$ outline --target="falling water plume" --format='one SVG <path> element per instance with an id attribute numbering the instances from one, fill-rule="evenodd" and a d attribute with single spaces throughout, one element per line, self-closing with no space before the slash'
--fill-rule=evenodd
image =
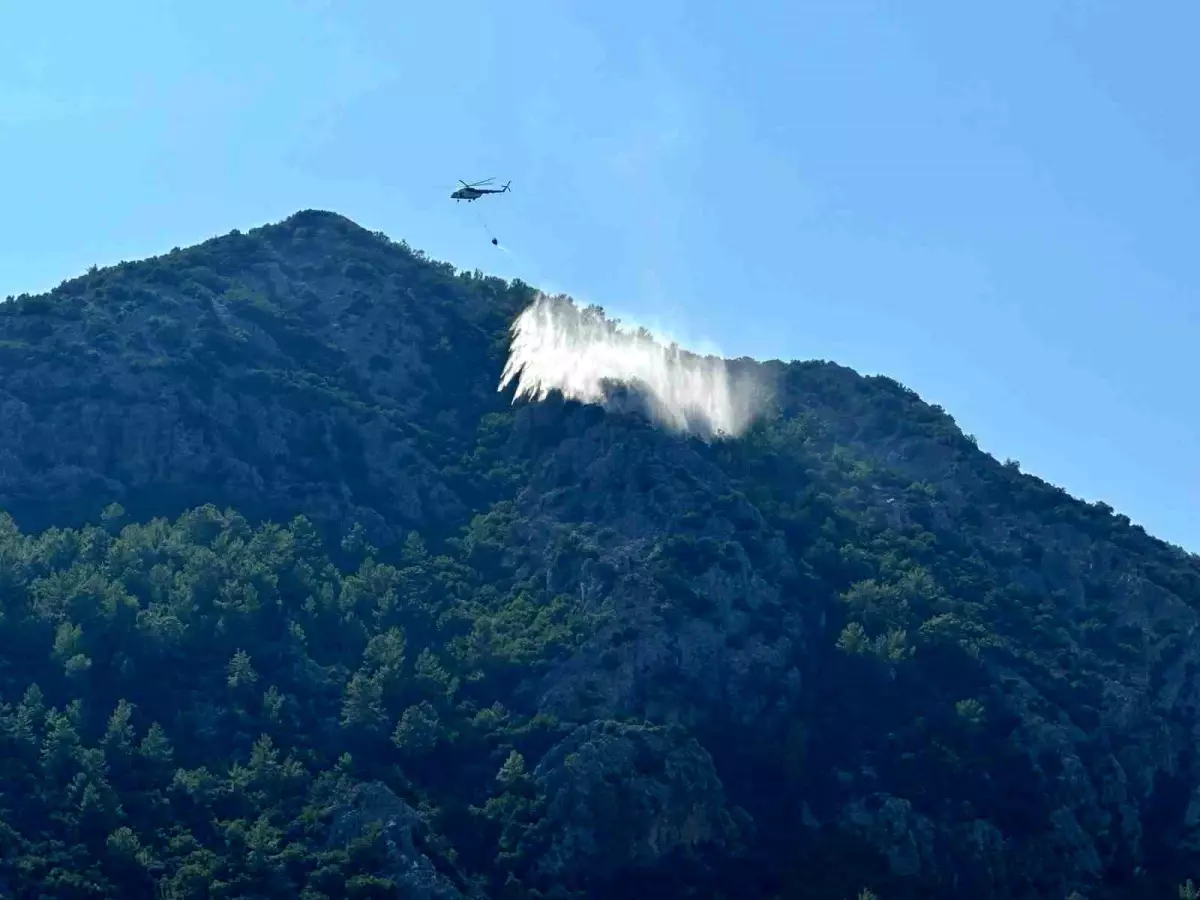
<path id="1" fill-rule="evenodd" d="M 513 322 L 509 356 L 498 389 L 502 391 L 516 380 L 516 399 L 544 400 L 552 391 L 559 391 L 567 400 L 611 406 L 615 384 L 641 392 L 656 422 L 677 431 L 704 437 L 741 435 L 755 418 L 762 388 L 751 375 L 734 373 L 725 360 L 713 355 L 702 356 L 683 349 L 675 342 L 664 344 L 645 328 L 627 332 L 595 306 L 580 309 L 567 295 L 541 295 Z"/>

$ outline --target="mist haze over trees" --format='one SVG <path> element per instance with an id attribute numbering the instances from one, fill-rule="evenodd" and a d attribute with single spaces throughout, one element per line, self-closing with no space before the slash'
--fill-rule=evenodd
<path id="1" fill-rule="evenodd" d="M 1199 870 L 1200 560 L 1151 536 L 1105 504 L 1088 504 L 980 451 L 949 415 L 896 382 L 823 362 L 732 362 L 772 386 L 773 405 L 737 439 L 709 442 L 658 427 L 633 404 L 607 409 L 551 396 L 515 405 L 500 383 L 513 321 L 537 296 L 533 287 L 454 268 L 333 213 L 309 210 L 265 227 L 89 273 L 0 306 L 0 893 L 22 898 L 715 897 L 877 897 L 1170 898 Z"/>

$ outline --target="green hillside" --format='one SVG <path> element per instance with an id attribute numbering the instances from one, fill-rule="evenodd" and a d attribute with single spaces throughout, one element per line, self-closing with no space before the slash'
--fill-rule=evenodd
<path id="1" fill-rule="evenodd" d="M 774 385 L 775 407 L 743 438 L 711 443 L 670 434 L 637 415 L 562 400 L 516 404 L 498 387 L 512 320 L 536 295 L 530 286 L 462 272 L 331 213 L 304 211 L 280 223 L 84 275 L 47 294 L 0 304 L 0 865 L 0 896 L 91 898 L 831 898 L 1068 898 L 1172 898 L 1200 869 L 1200 615 L 1200 559 L 1155 539 L 1103 504 L 1089 505 L 980 451 L 947 414 L 896 383 L 824 362 L 740 362 Z"/>

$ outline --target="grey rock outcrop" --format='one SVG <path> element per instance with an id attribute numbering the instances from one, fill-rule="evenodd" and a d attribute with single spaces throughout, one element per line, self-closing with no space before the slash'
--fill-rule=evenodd
<path id="1" fill-rule="evenodd" d="M 330 811 L 331 823 L 326 845 L 331 848 L 342 847 L 378 828 L 380 839 L 386 844 L 387 867 L 374 874 L 393 880 L 403 896 L 418 900 L 482 900 L 482 895 L 458 885 L 436 867 L 433 861 L 416 846 L 416 837 L 422 833 L 423 824 L 415 810 L 397 796 L 385 784 L 374 782 L 355 786 L 337 800 Z"/>

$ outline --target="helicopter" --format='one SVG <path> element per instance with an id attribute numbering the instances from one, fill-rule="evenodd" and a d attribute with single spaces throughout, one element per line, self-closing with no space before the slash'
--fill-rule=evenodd
<path id="1" fill-rule="evenodd" d="M 488 189 L 480 186 L 490 184 L 494 179 L 490 178 L 485 180 L 469 184 L 459 179 L 463 187 L 455 190 L 450 196 L 457 201 L 461 200 L 474 201 L 486 194 L 496 194 L 508 192 L 511 182 L 506 183 L 501 189 Z"/>

